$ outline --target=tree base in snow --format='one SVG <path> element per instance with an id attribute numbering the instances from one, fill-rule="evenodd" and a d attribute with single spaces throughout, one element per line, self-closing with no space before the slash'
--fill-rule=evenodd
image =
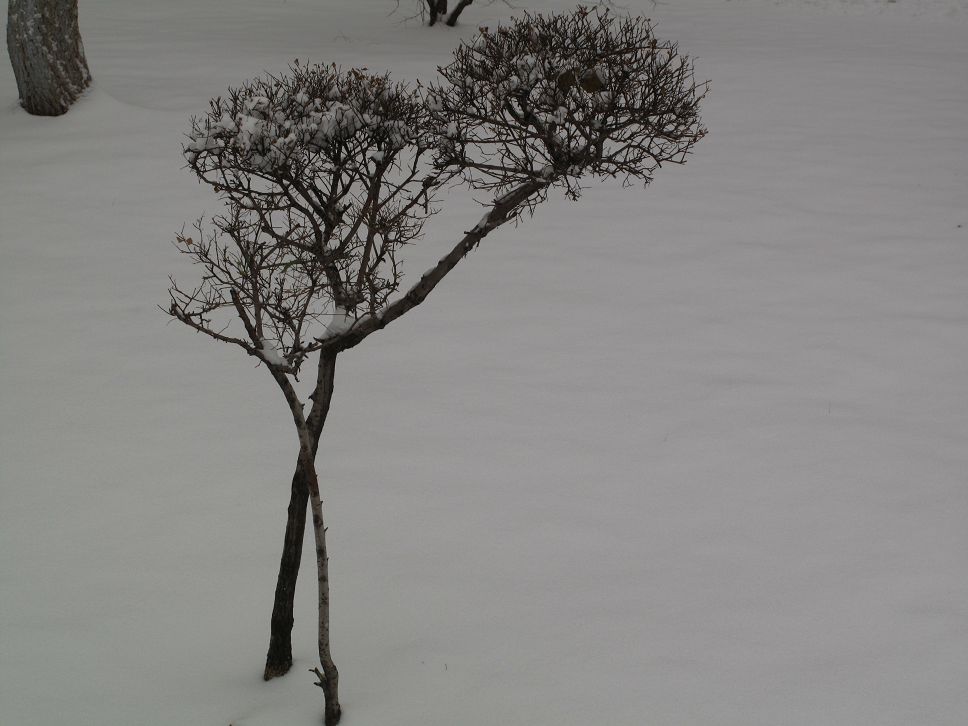
<path id="1" fill-rule="evenodd" d="M 264 672 L 263 679 L 266 681 L 272 680 L 273 678 L 280 677 L 288 673 L 292 666 L 292 660 L 290 657 L 288 661 L 278 662 L 267 662 Z"/>
<path id="2" fill-rule="evenodd" d="M 55 116 L 64 114 L 90 84 L 92 79 L 87 64 L 79 32 L 77 0 L 11 0 L 9 6 L 7 34 L 8 51 L 16 80 L 21 104 L 26 111 L 34 115 Z"/>
<path id="3" fill-rule="evenodd" d="M 334 726 L 339 723 L 341 716 L 341 707 L 338 700 L 337 689 L 338 675 L 334 666 L 329 667 L 330 677 L 328 678 L 317 668 L 310 669 L 310 672 L 315 673 L 319 680 L 314 684 L 321 688 L 324 693 L 325 703 L 324 722 L 325 726 Z"/>

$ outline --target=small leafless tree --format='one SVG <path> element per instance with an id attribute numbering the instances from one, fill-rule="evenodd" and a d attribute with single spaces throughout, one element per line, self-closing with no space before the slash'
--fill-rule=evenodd
<path id="1" fill-rule="evenodd" d="M 185 153 L 191 170 L 222 197 L 227 211 L 175 240 L 179 250 L 203 268 L 200 283 L 185 289 L 172 280 L 167 313 L 198 332 L 238 347 L 261 362 L 283 393 L 294 423 L 299 446 L 273 615 L 265 678 L 283 674 L 291 667 L 292 602 L 308 499 L 316 545 L 320 669 L 315 669 L 325 696 L 327 725 L 339 721 L 338 676 L 329 648 L 329 582 L 326 534 L 315 454 L 332 398 L 336 357 L 419 305 L 454 267 L 493 230 L 532 211 L 554 187 L 577 199 L 583 177 L 614 177 L 647 183 L 662 163 L 681 163 L 705 132 L 697 112 L 706 87 L 695 85 L 691 63 L 673 44 L 657 41 L 647 20 L 614 18 L 605 10 L 580 10 L 561 16 L 528 15 L 458 48 L 438 80 L 415 91 L 381 76 L 323 66 L 293 66 L 287 76 L 259 78 L 212 101 L 208 114 L 193 120 Z M 400 249 L 420 238 L 447 183 L 462 183 L 489 196 L 484 214 L 435 265 L 403 292 Z M 315 359 L 315 383 L 304 401 L 297 392 L 298 375 Z"/>
<path id="2" fill-rule="evenodd" d="M 54 116 L 64 114 L 90 84 L 91 80 L 79 31 L 77 0 L 9 0 L 8 11 L 7 38 L 8 51 L 16 80 L 21 104 L 26 111 L 35 115 Z"/>

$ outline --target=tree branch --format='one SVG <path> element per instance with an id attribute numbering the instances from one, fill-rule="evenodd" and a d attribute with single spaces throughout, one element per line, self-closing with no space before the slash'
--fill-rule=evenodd
<path id="1" fill-rule="evenodd" d="M 416 284 L 402 297 L 384 309 L 381 313 L 362 319 L 347 332 L 321 340 L 314 346 L 325 352 L 340 352 L 356 346 L 372 333 L 385 327 L 424 301 L 444 277 L 490 232 L 516 216 L 531 200 L 548 186 L 546 182 L 532 181 L 521 185 L 496 200 L 488 213 L 433 267 L 424 273 Z"/>

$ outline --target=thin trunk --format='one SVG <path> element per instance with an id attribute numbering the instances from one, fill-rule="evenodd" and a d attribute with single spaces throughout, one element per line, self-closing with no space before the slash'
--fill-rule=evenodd
<path id="1" fill-rule="evenodd" d="M 338 685 L 339 675 L 330 651 L 330 611 L 328 557 L 326 542 L 326 530 L 323 519 L 322 504 L 315 468 L 306 441 L 302 448 L 303 464 L 306 470 L 309 493 L 310 506 L 313 516 L 313 524 L 316 548 L 318 591 L 318 651 L 322 672 L 317 669 L 313 669 L 319 678 L 318 684 L 324 692 L 325 711 L 324 718 L 325 726 L 334 726 L 339 722 L 341 715 L 341 708 L 338 697 Z"/>
<path id="2" fill-rule="evenodd" d="M 291 484 L 291 491 L 283 549 L 278 574 L 270 626 L 270 640 L 263 678 L 267 680 L 286 674 L 292 666 L 292 637 L 295 588 L 300 566 L 309 492 L 306 473 L 300 457 Z M 316 390 L 313 399 L 313 405 L 307 423 L 314 458 L 331 402 L 335 369 L 335 355 L 324 355 L 320 358 Z"/>
<path id="3" fill-rule="evenodd" d="M 25 110 L 34 115 L 56 116 L 66 113 L 71 105 L 92 82 L 79 32 L 77 0 L 9 0 L 8 11 L 7 38 L 8 51 L 16 80 L 21 103 Z"/>

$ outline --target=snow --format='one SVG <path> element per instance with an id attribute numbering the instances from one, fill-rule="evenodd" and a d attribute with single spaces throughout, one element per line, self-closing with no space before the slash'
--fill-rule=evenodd
<path id="1" fill-rule="evenodd" d="M 962 726 L 968 707 L 968 210 L 968 14 L 959 0 L 680 0 L 636 5 L 713 81 L 703 117 L 711 132 L 685 167 L 661 168 L 649 190 L 590 184 L 577 204 L 554 197 L 521 223 L 494 231 L 420 307 L 338 360 L 334 400 L 319 457 L 330 540 L 334 655 L 340 668 L 345 724 L 448 725 Z M 469 6 L 458 29 L 424 28 L 387 14 L 387 3 L 322 3 L 317 0 L 211 0 L 106 0 L 81 4 L 81 28 L 96 87 L 64 118 L 32 120 L 16 107 L 13 74 L 0 75 L 0 543 L 0 723 L 20 725 L 318 724 L 322 700 L 309 672 L 315 651 L 311 547 L 297 594 L 294 669 L 283 680 L 261 682 L 271 599 L 297 445 L 288 409 L 267 373 L 235 348 L 211 342 L 161 315 L 169 272 L 186 281 L 196 272 L 169 244 L 182 223 L 218 211 L 215 198 L 186 172 L 179 152 L 190 115 L 204 113 L 209 98 L 264 70 L 283 71 L 294 57 L 428 79 L 456 40 L 511 13 L 503 3 Z M 414 282 L 481 213 L 472 198 L 459 195 L 429 222 L 427 240 L 406 249 L 407 280 Z"/>
<path id="2" fill-rule="evenodd" d="M 478 222 L 474 226 L 471 230 L 471 232 L 478 232 L 482 231 L 487 228 L 490 221 L 491 209 L 488 209 L 482 216 Z"/>
<path id="3" fill-rule="evenodd" d="M 355 324 L 356 320 L 353 314 L 345 309 L 337 305 L 331 315 L 330 321 L 326 326 L 326 331 L 328 336 L 336 336 L 349 330 Z"/>
<path id="4" fill-rule="evenodd" d="M 273 365 L 284 367 L 288 367 L 289 364 L 282 353 L 278 350 L 268 341 L 263 340 L 260 352 L 265 361 Z"/>

